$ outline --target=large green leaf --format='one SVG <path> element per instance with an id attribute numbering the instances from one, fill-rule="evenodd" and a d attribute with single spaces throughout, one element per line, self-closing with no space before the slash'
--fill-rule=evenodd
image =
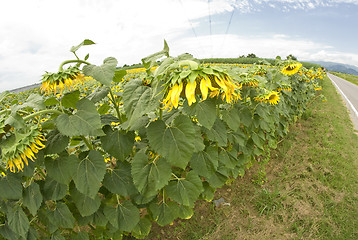
<path id="1" fill-rule="evenodd" d="M 79 212 L 83 217 L 92 215 L 93 214 L 99 209 L 101 202 L 101 200 L 97 194 L 94 198 L 91 198 L 81 193 L 71 184 L 70 189 L 70 193 L 73 200 Z"/>
<path id="2" fill-rule="evenodd" d="M 175 118 L 173 126 L 167 126 L 163 121 L 159 120 L 152 122 L 147 129 L 147 134 L 151 147 L 157 152 L 161 155 L 165 157 L 167 161 L 173 165 L 184 169 L 187 165 L 190 160 L 192 155 L 195 150 L 194 144 L 195 138 L 195 132 L 192 121 L 186 115 L 180 115 Z"/>
<path id="3" fill-rule="evenodd" d="M 71 180 L 74 173 L 78 164 L 78 158 L 74 155 L 61 154 L 58 158 L 54 159 L 50 158 L 45 158 L 45 163 L 46 169 L 48 176 L 49 176 L 58 182 L 61 183 L 68 185 Z"/>
<path id="4" fill-rule="evenodd" d="M 223 118 L 224 122 L 226 122 L 230 129 L 234 130 L 232 131 L 237 131 L 237 130 L 240 126 L 240 113 L 238 109 L 234 107 L 232 109 L 228 110 L 226 110 L 222 111 Z"/>
<path id="5" fill-rule="evenodd" d="M 202 182 L 196 172 L 192 171 L 191 171 L 187 174 L 185 179 L 177 179 L 170 182 L 165 188 L 168 197 L 172 199 L 180 204 L 182 204 L 186 206 L 194 206 L 194 203 L 198 198 L 200 194 L 204 189 L 203 188 Z"/>
<path id="6" fill-rule="evenodd" d="M 37 183 L 33 182 L 31 185 L 24 189 L 23 196 L 23 203 L 25 207 L 27 207 L 31 214 L 34 216 L 36 215 L 37 211 L 41 205 L 43 198 L 42 194 L 41 194 L 39 185 Z"/>
<path id="7" fill-rule="evenodd" d="M 58 202 L 54 211 L 50 213 L 49 219 L 52 220 L 53 224 L 59 227 L 66 228 L 72 228 L 74 227 L 75 219 L 66 204 L 61 202 Z"/>
<path id="8" fill-rule="evenodd" d="M 11 175 L 7 175 L 6 177 L 0 178 L 0 190 L 1 188 L 0 194 L 0 198 L 8 200 L 17 200 L 21 198 L 22 196 L 22 187 L 21 180 Z"/>
<path id="9" fill-rule="evenodd" d="M 113 81 L 119 83 L 117 82 L 121 82 L 123 78 L 127 73 L 127 71 L 123 69 L 121 70 L 119 70 L 115 71 L 115 75 L 113 79 Z"/>
<path id="10" fill-rule="evenodd" d="M 26 215 L 21 207 L 17 205 L 16 205 L 12 208 L 8 208 L 7 217 L 8 221 L 8 225 L 11 230 L 15 233 L 25 238 L 30 226 L 29 221 Z"/>
<path id="11" fill-rule="evenodd" d="M 74 90 L 76 91 L 70 91 L 72 92 L 65 93 L 61 100 L 61 105 L 66 108 L 76 108 L 76 105 L 79 100 L 80 95 L 80 91 L 78 90 Z"/>
<path id="12" fill-rule="evenodd" d="M 136 191 L 133 181 L 131 173 L 131 165 L 127 162 L 117 162 L 117 164 L 116 168 L 111 171 L 107 172 L 105 176 L 104 175 L 103 185 L 111 192 L 115 194 L 118 194 L 122 196 L 128 196 L 133 194 L 137 192 Z"/>
<path id="13" fill-rule="evenodd" d="M 190 161 L 190 165 L 199 175 L 204 177 L 206 178 L 210 178 L 213 173 L 217 170 L 218 164 L 218 148 L 214 147 L 209 147 L 204 151 L 200 151 L 202 152 L 195 153 Z"/>
<path id="14" fill-rule="evenodd" d="M 194 104 L 190 107 L 189 114 L 192 116 L 196 116 L 197 119 L 200 124 L 208 129 L 211 129 L 217 117 L 216 112 L 216 105 L 215 100 L 209 99 L 204 101 L 200 101 Z"/>
<path id="15" fill-rule="evenodd" d="M 140 219 L 140 216 L 139 209 L 129 201 L 127 200 L 126 200 L 120 204 L 115 208 L 107 206 L 104 209 L 104 213 L 106 217 L 113 227 L 122 231 L 126 231 L 129 232 L 133 230 L 136 226 Z"/>
<path id="16" fill-rule="evenodd" d="M 60 183 L 56 181 L 50 177 L 47 177 L 43 186 L 43 195 L 45 200 L 59 200 L 63 198 L 67 194 L 68 186 L 64 184 Z"/>
<path id="17" fill-rule="evenodd" d="M 144 149 L 138 152 L 135 156 L 132 162 L 132 167 L 131 171 L 133 178 L 134 184 L 139 192 L 143 195 L 147 197 L 153 196 L 157 194 L 157 190 L 163 188 L 168 182 L 171 176 L 171 167 L 169 163 L 163 158 L 159 158 L 153 161 L 149 161 Z"/>
<path id="18" fill-rule="evenodd" d="M 146 86 L 142 86 L 142 79 L 135 79 L 126 84 L 123 91 L 123 102 L 124 108 L 128 121 L 127 126 L 129 127 L 135 123 L 139 118 L 148 113 L 158 108 L 159 106 L 158 96 L 152 97 L 153 93 L 152 88 Z"/>
<path id="19" fill-rule="evenodd" d="M 56 129 L 55 129 L 48 133 L 48 134 L 46 137 L 46 144 L 45 153 L 48 154 L 53 154 L 62 152 L 68 145 L 69 141 L 69 137 L 62 134 Z"/>
<path id="20" fill-rule="evenodd" d="M 139 239 L 143 239 L 149 234 L 151 229 L 152 223 L 148 218 L 141 218 L 137 225 L 136 226 L 132 231 L 132 235 L 136 238 Z"/>
<path id="21" fill-rule="evenodd" d="M 116 59 L 112 57 L 110 57 L 105 59 L 103 64 L 101 66 L 91 65 L 87 65 L 83 67 L 84 74 L 87 76 L 90 76 L 101 83 L 109 87 L 111 87 L 111 83 L 115 75 L 116 67 L 117 63 L 118 63 Z"/>
<path id="22" fill-rule="evenodd" d="M 88 156 L 83 159 L 79 162 L 76 170 L 73 176 L 73 179 L 77 189 L 82 193 L 90 198 L 94 198 L 97 194 L 100 187 L 106 171 L 106 165 L 102 155 L 97 151 L 91 150 L 88 155 Z"/>
<path id="23" fill-rule="evenodd" d="M 0 237 L 2 236 L 4 238 L 9 240 L 18 239 L 19 239 L 20 236 L 12 231 L 9 227 L 7 223 L 0 225 Z"/>
<path id="24" fill-rule="evenodd" d="M 132 152 L 133 148 L 134 140 L 135 136 L 133 132 L 126 132 L 118 130 L 113 131 L 109 125 L 105 130 L 106 135 L 102 137 L 101 136 L 101 141 L 103 149 L 116 158 L 121 161 L 122 161 L 129 156 L 128 155 Z"/>
<path id="25" fill-rule="evenodd" d="M 208 139 L 214 142 L 217 142 L 218 146 L 225 147 L 227 144 L 227 130 L 225 125 L 222 120 L 218 119 L 217 118 L 214 125 L 210 130 L 205 128 L 204 127 L 204 131 L 207 135 Z"/>
<path id="26" fill-rule="evenodd" d="M 248 127 L 251 125 L 253 120 L 252 113 L 249 108 L 245 106 L 246 107 L 241 108 L 240 111 L 240 119 L 245 126 Z"/>
<path id="27" fill-rule="evenodd" d="M 60 132 L 65 135 L 70 137 L 75 136 L 89 136 L 87 135 L 94 136 L 103 136 L 104 134 L 101 128 L 101 121 L 100 116 L 94 104 L 88 99 L 84 98 L 77 102 L 76 107 L 77 105 L 77 112 L 72 115 L 63 114 L 57 117 L 56 122 L 57 127 Z"/>
<path id="28" fill-rule="evenodd" d="M 96 103 L 103 99 L 104 98 L 109 94 L 110 90 L 110 88 L 106 86 L 99 86 L 89 95 L 86 97 L 94 103 Z"/>
<path id="29" fill-rule="evenodd" d="M 149 208 L 152 214 L 153 218 L 158 224 L 158 225 L 163 226 L 170 224 L 177 218 L 178 218 L 178 214 L 179 208 L 177 204 L 171 201 L 166 201 L 168 202 L 163 202 L 158 205 L 156 204 L 158 203 L 152 203 Z"/>

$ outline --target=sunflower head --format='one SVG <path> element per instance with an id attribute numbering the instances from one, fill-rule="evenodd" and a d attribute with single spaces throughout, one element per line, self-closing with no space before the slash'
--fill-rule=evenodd
<path id="1" fill-rule="evenodd" d="M 292 75 L 298 72 L 299 70 L 302 66 L 302 64 L 298 62 L 294 62 L 290 61 L 286 63 L 283 67 L 281 71 L 283 74 L 288 75 Z"/>
<path id="2" fill-rule="evenodd" d="M 277 105 L 280 99 L 279 92 L 275 91 L 271 91 L 264 89 L 263 93 L 258 95 L 259 96 L 254 97 L 254 100 L 260 102 L 268 103 L 272 105 Z"/>
<path id="3" fill-rule="evenodd" d="M 6 163 L 7 167 L 11 172 L 22 171 L 25 165 L 28 165 L 28 160 L 34 161 L 36 158 L 36 154 L 41 149 L 45 148 L 44 141 L 46 141 L 44 136 L 39 129 L 34 127 L 29 130 L 28 132 L 24 133 L 19 133 L 15 132 L 15 133 L 7 137 L 7 138 L 4 142 L 4 146 L 2 146 L 2 158 Z"/>
<path id="4" fill-rule="evenodd" d="M 169 83 L 166 88 L 163 101 L 164 109 L 178 108 L 180 104 L 180 98 L 186 97 L 189 107 L 199 99 L 203 101 L 208 98 L 212 98 L 220 96 L 223 101 L 230 103 L 241 98 L 237 91 L 241 86 L 233 81 L 227 73 L 210 68 L 199 69 L 192 71 L 187 69 L 184 75 L 183 72 L 179 72 L 177 78 L 173 77 L 168 81 Z M 176 79 L 176 81 L 172 81 L 172 79 Z"/>
<path id="5" fill-rule="evenodd" d="M 56 96 L 56 92 L 58 92 L 62 93 L 64 89 L 68 88 L 70 91 L 72 86 L 73 89 L 76 82 L 82 82 L 85 80 L 84 76 L 78 68 L 79 67 L 73 66 L 75 67 L 70 67 L 64 70 L 54 73 L 47 72 L 43 75 L 40 88 L 41 92 L 45 92 L 48 96 L 52 91 Z"/>

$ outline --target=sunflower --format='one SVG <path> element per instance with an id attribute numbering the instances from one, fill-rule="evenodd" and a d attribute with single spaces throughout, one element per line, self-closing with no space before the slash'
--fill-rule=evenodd
<path id="1" fill-rule="evenodd" d="M 267 103 L 268 101 L 271 105 L 278 104 L 280 98 L 278 92 L 274 91 L 272 91 L 267 97 Z"/>
<path id="2" fill-rule="evenodd" d="M 12 147 L 8 149 L 4 149 L 2 158 L 7 162 L 7 168 L 12 172 L 19 171 L 23 171 L 24 165 L 28 165 L 28 160 L 35 161 L 37 152 L 46 147 L 43 143 L 46 139 L 39 129 L 32 129 L 29 133 L 25 134 L 12 135 L 12 141 L 17 142 Z"/>
<path id="3" fill-rule="evenodd" d="M 302 66 L 302 64 L 297 62 L 293 63 L 289 63 L 285 65 L 281 71 L 283 74 L 288 75 L 292 75 L 298 72 L 299 70 Z"/>
<path id="4" fill-rule="evenodd" d="M 55 73 L 46 72 L 43 76 L 42 79 L 42 83 L 40 87 L 41 92 L 45 92 L 48 96 L 52 91 L 56 95 L 57 91 L 61 93 L 62 95 L 63 90 L 67 88 L 71 91 L 71 87 L 74 88 L 74 84 L 77 82 L 83 82 L 85 79 L 84 75 L 82 74 L 78 68 L 79 67 L 70 67 L 66 69 Z"/>
<path id="5" fill-rule="evenodd" d="M 190 106 L 197 101 L 196 95 L 203 101 L 208 98 L 212 98 L 220 96 L 222 100 L 228 103 L 235 101 L 240 98 L 239 94 L 235 92 L 237 88 L 238 90 L 241 86 L 233 82 L 233 81 L 228 74 L 221 72 L 216 72 L 210 68 L 210 74 L 201 71 L 198 73 L 194 73 L 193 77 L 191 77 L 191 73 L 187 74 L 184 78 L 180 79 L 172 85 L 166 89 L 162 103 L 164 104 L 164 109 L 169 109 L 169 112 L 173 107 L 178 109 L 180 97 L 186 97 L 189 106 Z"/>
<path id="6" fill-rule="evenodd" d="M 254 97 L 254 100 L 258 102 L 262 102 L 267 103 L 267 102 L 272 105 L 277 105 L 280 99 L 279 92 L 275 91 L 270 91 L 265 89 L 263 94 L 257 95 L 259 96 Z"/>

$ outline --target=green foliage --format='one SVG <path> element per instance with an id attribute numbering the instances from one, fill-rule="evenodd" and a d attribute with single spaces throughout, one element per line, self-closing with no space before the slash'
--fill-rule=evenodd
<path id="1" fill-rule="evenodd" d="M 319 84 L 318 80 L 297 74 L 288 77 L 282 74 L 279 66 L 270 68 L 263 65 L 257 65 L 241 68 L 235 65 L 225 66 L 201 66 L 188 53 L 175 58 L 169 57 L 169 48 L 165 41 L 163 50 L 142 59 L 146 71 L 135 73 L 117 68 L 117 59 L 107 57 L 100 67 L 87 62 L 88 55 L 82 60 L 68 60 L 61 64 L 61 69 L 67 63 L 86 64 L 82 70 L 86 78 L 76 75 L 61 84 L 51 86 L 42 95 L 38 92 L 14 96 L 8 93 L 1 93 L 0 128 L 1 161 L 0 166 L 0 214 L 3 218 L 0 233 L 4 238 L 13 239 L 23 238 L 34 239 L 120 239 L 125 236 L 143 238 L 149 233 L 153 222 L 161 226 L 169 225 L 178 218 L 186 219 L 192 216 L 195 202 L 199 199 L 212 200 L 216 189 L 223 186 L 227 181 L 242 175 L 253 160 L 264 154 L 267 146 L 275 146 L 279 138 L 287 134 L 288 125 L 302 115 L 308 103 L 315 95 L 314 84 Z M 187 79 L 192 83 L 197 82 L 197 88 L 192 90 L 192 103 L 188 103 L 188 84 L 182 93 L 172 93 L 168 99 L 178 98 L 178 105 L 169 111 L 163 108 L 163 98 L 169 89 Z M 263 94 L 280 91 L 280 101 L 258 100 Z M 86 40 L 70 49 L 74 54 L 81 46 L 95 44 L 90 40 Z M 152 69 L 162 57 L 166 57 L 156 70 Z M 71 84 L 75 85 L 69 91 L 62 86 Z M 87 80 L 84 84 L 76 83 L 74 79 Z M 204 99 L 205 88 L 211 91 Z M 60 91 L 51 93 L 59 86 Z M 258 61 L 255 57 L 249 61 Z M 85 232 L 76 232 L 82 228 Z M 291 89 L 286 91 L 277 89 Z"/>

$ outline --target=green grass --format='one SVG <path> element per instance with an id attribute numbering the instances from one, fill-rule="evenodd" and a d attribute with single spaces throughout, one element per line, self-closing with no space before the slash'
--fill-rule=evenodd
<path id="1" fill-rule="evenodd" d="M 331 73 L 350 82 L 354 84 L 358 85 L 358 76 L 353 75 L 344 73 L 336 72 L 329 72 Z"/>
<path id="2" fill-rule="evenodd" d="M 200 201 L 196 204 L 195 215 L 189 220 L 176 220 L 172 226 L 163 227 L 154 226 L 151 233 L 147 239 L 180 239 L 184 240 L 207 239 L 223 239 L 227 240 L 234 239 L 338 239 L 358 239 L 358 137 L 354 132 L 347 110 L 330 81 L 326 79 L 323 84 L 323 93 L 328 100 L 324 102 L 318 100 L 314 101 L 303 118 L 290 128 L 290 132 L 280 144 L 276 150 L 271 150 L 270 161 L 266 164 L 256 164 L 248 170 L 242 179 L 238 179 L 229 186 L 225 186 L 216 192 L 215 199 L 223 198 L 231 205 L 217 208 L 211 203 Z M 256 179 L 265 179 L 264 183 L 259 183 Z"/>

